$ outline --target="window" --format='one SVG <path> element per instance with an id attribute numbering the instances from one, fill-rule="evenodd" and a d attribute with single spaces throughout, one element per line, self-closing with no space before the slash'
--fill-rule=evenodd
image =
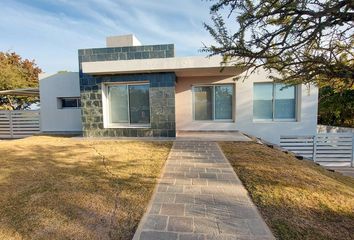
<path id="1" fill-rule="evenodd" d="M 108 85 L 106 91 L 107 99 L 108 115 L 109 125 L 114 126 L 114 125 L 118 126 L 137 125 L 146 125 L 150 124 L 150 115 L 149 92 L 149 84 L 117 84 L 115 85 Z"/>
<path id="2" fill-rule="evenodd" d="M 279 83 L 255 83 L 254 86 L 253 114 L 253 118 L 256 120 L 285 121 L 292 121 L 296 120 L 296 86 L 287 86 L 283 84 Z"/>
<path id="3" fill-rule="evenodd" d="M 57 105 L 59 109 L 68 108 L 80 108 L 81 104 L 81 100 L 80 97 L 59 97 L 61 98 L 57 98 Z"/>
<path id="4" fill-rule="evenodd" d="M 233 120 L 233 108 L 234 90 L 233 85 L 215 85 L 211 86 L 193 86 L 194 112 L 194 120 Z"/>

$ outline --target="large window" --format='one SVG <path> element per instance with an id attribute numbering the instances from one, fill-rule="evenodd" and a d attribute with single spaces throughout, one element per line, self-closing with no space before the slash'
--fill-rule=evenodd
<path id="1" fill-rule="evenodd" d="M 254 83 L 253 117 L 255 120 L 276 121 L 292 121 L 296 120 L 296 86 L 287 86 L 283 84 L 277 83 Z"/>
<path id="2" fill-rule="evenodd" d="M 194 112 L 194 120 L 233 120 L 233 109 L 234 89 L 233 85 L 215 85 L 211 86 L 193 86 Z"/>
<path id="3" fill-rule="evenodd" d="M 116 85 L 109 85 L 107 88 L 107 100 L 109 120 L 109 124 L 112 126 L 117 125 L 117 126 L 122 125 L 126 126 L 127 125 L 148 125 L 150 122 L 150 115 L 149 92 L 149 84 L 118 84 Z"/>

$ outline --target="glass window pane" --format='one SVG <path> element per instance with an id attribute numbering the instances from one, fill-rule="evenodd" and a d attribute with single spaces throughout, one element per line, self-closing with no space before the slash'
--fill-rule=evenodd
<path id="1" fill-rule="evenodd" d="M 275 87 L 275 115 L 275 119 L 295 119 L 295 87 L 293 86 L 289 86 L 287 87 L 283 84 L 276 84 Z"/>
<path id="2" fill-rule="evenodd" d="M 212 120 L 213 116 L 212 109 L 212 91 L 213 87 L 194 87 L 194 108 L 195 120 Z"/>
<path id="3" fill-rule="evenodd" d="M 215 119 L 232 119 L 233 93 L 233 86 L 231 85 L 224 85 L 222 86 L 215 86 Z"/>
<path id="4" fill-rule="evenodd" d="M 130 123 L 134 124 L 146 124 L 150 123 L 150 115 L 149 94 L 149 85 L 145 84 L 146 85 L 130 85 L 129 88 L 129 102 L 130 110 L 129 108 L 130 114 Z"/>
<path id="5" fill-rule="evenodd" d="M 63 98 L 61 99 L 62 107 L 63 108 L 75 108 L 79 107 L 78 104 L 78 99 L 76 98 Z"/>
<path id="6" fill-rule="evenodd" d="M 128 105 L 127 86 L 125 85 L 119 85 L 115 86 L 110 86 L 109 89 L 109 100 L 110 122 L 113 123 L 128 123 Z"/>
<path id="7" fill-rule="evenodd" d="M 272 108 L 273 108 L 272 104 L 273 92 L 273 84 L 271 83 L 261 83 L 257 84 L 258 83 L 254 84 L 254 90 L 253 113 L 254 119 L 272 119 L 273 117 L 273 113 Z"/>

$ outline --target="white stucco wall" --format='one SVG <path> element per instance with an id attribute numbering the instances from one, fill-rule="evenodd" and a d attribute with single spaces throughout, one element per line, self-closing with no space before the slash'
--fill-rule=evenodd
<path id="1" fill-rule="evenodd" d="M 106 47 L 118 47 L 135 46 L 141 46 L 141 42 L 132 34 L 127 34 L 129 35 L 110 36 L 106 37 Z"/>
<path id="2" fill-rule="evenodd" d="M 64 73 L 60 73 L 45 77 L 40 79 L 40 106 L 41 132 L 77 132 L 82 130 L 81 117 L 81 108 L 58 108 L 57 99 L 59 97 L 80 97 L 79 77 L 79 73 L 75 72 L 66 72 Z"/>
<path id="3" fill-rule="evenodd" d="M 271 82 L 264 71 L 260 71 L 256 74 L 253 74 L 243 82 L 239 81 L 235 82 L 233 78 L 221 77 L 178 77 L 176 87 L 176 126 L 177 130 L 238 130 L 256 136 L 273 143 L 278 144 L 280 135 L 309 135 L 316 134 L 317 118 L 317 109 L 318 89 L 313 86 L 309 87 L 303 85 L 299 86 L 297 112 L 297 122 L 257 122 L 253 121 L 253 82 Z M 225 122 L 205 121 L 193 121 L 192 85 L 197 84 L 214 84 L 216 83 L 233 83 L 235 86 L 235 102 L 234 121 Z"/>

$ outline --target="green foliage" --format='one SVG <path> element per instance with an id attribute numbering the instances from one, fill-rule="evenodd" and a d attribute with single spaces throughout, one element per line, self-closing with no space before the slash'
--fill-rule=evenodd
<path id="1" fill-rule="evenodd" d="M 354 90 L 345 90 L 341 92 L 336 92 L 330 87 L 322 87 L 319 92 L 319 117 L 318 121 L 320 124 L 336 126 L 349 127 L 354 127 Z"/>
<path id="2" fill-rule="evenodd" d="M 41 73 L 41 69 L 35 64 L 34 60 L 22 59 L 19 55 L 14 52 L 0 52 L 0 90 L 7 90 L 23 88 L 33 88 L 38 87 L 38 74 Z M 38 98 L 31 97 L 9 96 L 0 96 L 0 109 L 8 109 L 12 110 L 14 109 L 23 108 L 27 104 L 38 101 Z"/>
<path id="3" fill-rule="evenodd" d="M 336 91 L 343 91 L 347 89 L 354 89 L 354 4 L 352 0 L 301 0 L 297 1 L 289 0 L 210 0 L 215 2 L 210 9 L 213 22 L 213 27 L 205 23 L 206 28 L 216 41 L 216 45 L 206 46 L 203 50 L 213 55 L 221 54 L 226 62 L 230 62 L 238 66 L 252 69 L 247 76 L 258 68 L 262 67 L 267 70 L 275 81 L 281 81 L 288 84 L 313 83 L 320 87 L 325 86 L 330 86 Z M 234 19 L 238 28 L 236 32 L 230 33 L 225 18 Z"/>

